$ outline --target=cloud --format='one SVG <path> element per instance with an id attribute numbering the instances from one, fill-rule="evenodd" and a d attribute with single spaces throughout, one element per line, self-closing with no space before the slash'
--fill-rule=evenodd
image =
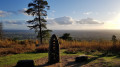
<path id="1" fill-rule="evenodd" d="M 54 19 L 56 23 L 60 24 L 61 25 L 66 25 L 74 23 L 74 19 L 73 21 L 72 17 L 64 16 L 65 17 L 56 18 Z"/>
<path id="2" fill-rule="evenodd" d="M 1 21 L 3 24 L 3 29 L 9 29 L 12 30 L 10 29 L 15 30 L 28 30 L 30 28 L 27 27 L 28 25 L 26 21 L 24 20 L 5 20 Z"/>
<path id="3" fill-rule="evenodd" d="M 13 15 L 17 15 L 21 13 L 26 15 L 28 15 L 23 12 L 28 9 L 25 8 L 24 9 L 16 11 L 6 11 L 0 10 L 0 17 L 6 17 L 13 14 Z"/>
<path id="4" fill-rule="evenodd" d="M 83 19 L 76 21 L 78 20 L 72 19 L 74 18 L 67 16 L 65 16 L 63 17 L 56 18 L 52 19 L 54 18 L 48 19 L 47 17 L 47 21 L 48 23 L 46 24 L 53 25 L 67 25 L 80 24 L 102 24 L 104 23 L 97 20 L 92 19 L 92 18 Z M 21 25 L 26 24 L 28 23 L 24 20 L 3 20 L 5 21 L 1 21 L 5 24 L 12 24 Z"/>
<path id="5" fill-rule="evenodd" d="M 19 10 L 19 12 L 23 13 L 28 9 L 26 8 L 21 9 L 23 10 Z"/>
<path id="6" fill-rule="evenodd" d="M 52 19 L 47 19 L 48 24 L 52 24 L 53 26 L 53 24 L 64 25 L 77 24 L 104 24 L 104 23 L 97 20 L 92 19 L 92 18 L 83 19 L 76 21 L 78 20 L 72 19 L 74 18 L 67 16 L 63 16 L 65 17 L 61 17 Z"/>
<path id="7" fill-rule="evenodd" d="M 48 29 L 58 30 L 56 29 L 61 30 L 61 29 L 66 30 L 70 30 L 70 29 L 72 30 L 75 29 L 73 30 L 77 29 L 75 30 L 82 29 L 99 29 L 103 28 L 103 23 L 100 22 L 100 21 L 92 19 L 92 18 L 83 19 L 76 21 L 78 20 L 72 19 L 74 18 L 67 16 L 63 16 L 65 17 L 53 18 L 49 18 L 45 19 L 47 20 L 47 25 Z M 26 26 L 30 25 L 24 20 L 4 20 L 0 22 L 3 22 L 4 28 L 7 29 L 30 29 Z M 97 25 L 94 25 L 95 24 Z"/>
<path id="8" fill-rule="evenodd" d="M 0 17 L 5 17 L 13 13 L 5 11 L 0 10 Z"/>
<path id="9" fill-rule="evenodd" d="M 30 16 L 24 12 L 28 9 L 26 8 L 22 8 L 24 9 L 18 10 L 18 12 L 23 14 L 27 16 Z"/>
<path id="10" fill-rule="evenodd" d="M 5 20 L 1 22 L 6 25 L 21 25 L 26 24 L 26 21 L 20 20 L 17 21 L 13 20 Z"/>
<path id="11" fill-rule="evenodd" d="M 47 24 L 48 24 L 52 25 L 50 24 L 54 25 L 57 24 L 54 19 L 47 19 Z"/>
<path id="12" fill-rule="evenodd" d="M 73 24 L 74 23 L 74 19 L 71 18 L 73 17 L 63 16 L 65 17 L 61 17 L 52 19 L 47 19 L 49 25 L 50 24 L 54 24 L 65 25 Z"/>
<path id="13" fill-rule="evenodd" d="M 86 18 L 88 19 L 82 19 L 78 21 L 76 21 L 77 23 L 82 24 L 104 24 L 104 23 L 97 20 L 95 20 L 91 18 Z"/>

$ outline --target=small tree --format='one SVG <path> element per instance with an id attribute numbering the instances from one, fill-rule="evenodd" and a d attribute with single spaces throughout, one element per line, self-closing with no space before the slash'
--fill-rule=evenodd
<path id="1" fill-rule="evenodd" d="M 48 36 L 49 33 L 47 33 L 51 31 L 52 30 L 48 30 L 46 26 L 46 23 L 44 23 L 48 21 L 45 20 L 46 15 L 47 17 L 47 13 L 46 9 L 49 9 L 48 2 L 45 0 L 33 0 L 33 2 L 28 4 L 28 8 L 29 7 L 25 12 L 26 13 L 29 15 L 31 15 L 35 18 L 32 20 L 26 21 L 30 24 L 32 25 L 27 27 L 31 28 L 29 29 L 34 29 L 36 33 L 37 32 L 38 32 L 38 36 L 36 37 L 40 38 L 40 41 L 42 45 L 42 41 L 44 37 Z"/>
<path id="2" fill-rule="evenodd" d="M 116 45 L 117 40 L 115 35 L 112 36 L 113 46 L 115 49 Z"/>
<path id="3" fill-rule="evenodd" d="M 64 40 L 72 40 L 72 36 L 71 38 L 70 33 L 64 33 L 60 38 Z"/>

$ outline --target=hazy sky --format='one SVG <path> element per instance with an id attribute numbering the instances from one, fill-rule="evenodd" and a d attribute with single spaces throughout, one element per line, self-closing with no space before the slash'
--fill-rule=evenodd
<path id="1" fill-rule="evenodd" d="M 48 17 L 45 19 L 49 22 L 47 22 L 47 26 L 49 29 L 56 30 L 73 30 L 90 29 L 120 29 L 120 0 L 47 0 L 50 6 L 50 10 L 48 10 Z M 32 0 L 0 0 L 0 21 L 3 22 L 4 26 L 4 29 L 30 29 L 26 27 L 28 26 L 27 25 L 25 21 L 26 21 L 33 18 L 33 17 L 27 15 L 22 12 L 28 8 L 28 6 L 27 8 L 28 3 L 32 2 Z"/>

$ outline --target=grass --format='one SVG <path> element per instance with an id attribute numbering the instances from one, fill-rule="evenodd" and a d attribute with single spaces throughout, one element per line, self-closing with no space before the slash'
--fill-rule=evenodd
<path id="1" fill-rule="evenodd" d="M 114 60 L 116 57 L 117 56 L 113 56 L 109 57 L 102 57 L 103 59 L 109 62 L 110 61 Z M 120 60 L 118 57 L 116 60 L 119 59 Z"/>
<path id="2" fill-rule="evenodd" d="M 7 56 L 0 57 L 0 67 L 9 66 L 9 65 L 16 64 L 18 62 L 16 61 L 23 60 L 33 60 L 45 57 L 49 56 L 48 55 L 48 53 L 22 53 L 24 54 L 19 54 Z M 61 50 L 61 55 L 79 55 L 83 53 L 71 54 L 67 54 L 63 52 L 66 50 Z"/>
<path id="3" fill-rule="evenodd" d="M 66 55 L 83 55 L 85 53 L 79 52 L 75 54 L 68 54 L 64 52 L 67 50 L 63 49 L 60 51 L 60 55 L 63 55 L 61 56 Z"/>
<path id="4" fill-rule="evenodd" d="M 33 60 L 38 59 L 44 57 L 45 57 L 49 54 L 45 53 L 25 53 L 23 54 L 19 54 L 8 56 L 0 57 L 0 67 L 8 66 L 14 64 L 16 64 L 18 60 Z"/>
<path id="5" fill-rule="evenodd" d="M 118 58 L 115 56 L 108 57 L 106 56 L 107 57 L 102 57 L 91 62 L 93 64 L 98 64 L 103 63 L 101 65 L 104 67 L 120 67 L 120 58 Z"/>
<path id="6" fill-rule="evenodd" d="M 36 59 L 40 59 L 40 58 L 47 57 L 48 56 L 48 53 L 23 53 L 23 54 L 16 54 L 16 55 L 3 56 L 3 57 L 0 57 L 0 67 L 10 66 L 10 65 L 15 65 L 19 60 L 36 60 Z M 118 64 L 118 63 L 116 63 L 115 61 L 120 61 L 120 58 L 117 58 L 117 56 L 110 56 L 109 58 L 108 56 L 104 56 L 94 60 L 96 60 L 90 61 L 90 63 L 89 64 L 94 64 L 95 62 L 96 64 L 98 63 L 98 64 L 102 62 L 99 59 L 103 59 L 103 61 L 102 61 L 103 65 L 108 65 L 108 66 L 114 67 L 116 64 Z M 60 51 L 60 53 L 62 57 L 63 55 L 83 55 L 84 53 L 83 52 L 79 52 L 75 54 L 67 54 L 65 53 L 66 50 L 64 49 Z M 99 56 L 96 56 L 91 54 L 90 55 L 87 55 L 91 57 L 99 57 Z M 109 62 L 112 63 L 111 65 L 110 64 L 107 64 L 105 62 Z M 112 61 L 114 61 L 113 64 Z"/>

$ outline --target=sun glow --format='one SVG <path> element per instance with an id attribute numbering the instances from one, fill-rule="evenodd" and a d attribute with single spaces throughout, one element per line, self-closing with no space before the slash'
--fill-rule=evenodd
<path id="1" fill-rule="evenodd" d="M 112 19 L 114 20 L 108 21 L 107 21 L 105 25 L 107 28 L 108 29 L 120 29 L 120 13 L 114 18 Z"/>

